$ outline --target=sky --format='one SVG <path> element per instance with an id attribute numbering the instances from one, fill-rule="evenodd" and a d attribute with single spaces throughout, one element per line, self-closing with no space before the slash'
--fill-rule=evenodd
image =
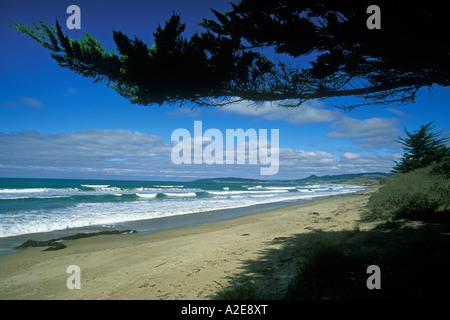
<path id="1" fill-rule="evenodd" d="M 137 106 L 132 104 L 103 83 L 96 83 L 56 64 L 49 52 L 29 37 L 19 33 L 9 25 L 15 22 L 31 24 L 40 20 L 53 25 L 57 19 L 68 36 L 75 39 L 81 38 L 85 30 L 98 39 L 107 50 L 116 49 L 112 36 L 112 30 L 119 30 L 131 37 L 137 36 L 150 46 L 153 42 L 153 32 L 169 18 L 173 12 L 180 13 L 186 28 L 184 37 L 203 30 L 198 24 L 204 18 L 213 18 L 210 7 L 222 12 L 231 9 L 228 1 L 182 0 L 146 1 L 95 1 L 73 0 L 42 1 L 2 0 L 0 4 L 0 37 L 2 44 L 0 55 L 0 177 L 61 178 L 143 180 L 187 180 L 218 177 L 236 177 L 260 179 L 297 179 L 313 175 L 372 172 L 389 172 L 403 153 L 397 137 L 404 136 L 404 129 L 412 131 L 429 122 L 435 121 L 436 130 L 443 132 L 443 136 L 449 137 L 450 127 L 450 88 L 435 87 L 431 90 L 422 89 L 419 97 L 414 104 L 380 106 L 366 106 L 347 111 L 335 108 L 335 104 L 346 105 L 355 101 L 350 97 L 319 101 L 308 101 L 298 108 L 288 109 L 267 103 L 257 106 L 247 101 L 221 108 L 203 107 L 192 105 Z M 177 141 L 172 141 L 172 133 L 179 128 L 188 130 L 194 139 L 194 121 L 201 121 L 203 130 L 216 129 L 225 134 L 227 129 L 279 130 L 279 158 L 277 174 L 261 175 L 262 163 L 226 164 L 175 164 L 170 156 Z M 81 30 L 70 30 L 66 27 L 67 7 L 74 4 L 81 8 Z"/>

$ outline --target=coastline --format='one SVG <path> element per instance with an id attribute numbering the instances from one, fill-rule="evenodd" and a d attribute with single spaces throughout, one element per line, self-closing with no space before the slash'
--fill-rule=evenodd
<path id="1" fill-rule="evenodd" d="M 111 224 L 99 225 L 93 225 L 55 230 L 45 232 L 31 233 L 0 238 L 0 255 L 15 253 L 18 251 L 17 247 L 30 240 L 37 241 L 46 241 L 53 239 L 88 233 L 98 233 L 122 230 L 131 230 L 136 231 L 139 235 L 143 235 L 170 229 L 204 224 L 237 218 L 242 216 L 249 215 L 291 206 L 303 204 L 327 198 L 347 196 L 349 193 L 332 195 L 307 197 L 299 199 L 275 201 L 236 207 L 227 208 L 174 215 L 149 219 L 135 220 Z"/>
<path id="2" fill-rule="evenodd" d="M 173 228 L 142 235 L 110 235 L 65 241 L 66 248 L 58 251 L 42 252 L 43 248 L 28 248 L 15 253 L 0 256 L 0 299 L 134 299 L 167 300 L 180 299 L 185 300 L 208 299 L 231 279 L 242 271 L 244 261 L 255 259 L 267 248 L 274 249 L 280 245 L 273 239 L 281 239 L 297 234 L 320 230 L 326 231 L 351 230 L 358 222 L 359 216 L 375 187 L 366 190 L 337 197 L 331 197 L 310 202 L 247 215 L 235 218 L 198 225 Z M 70 274 L 66 274 L 67 266 L 78 265 L 81 271 L 81 289 L 69 290 L 65 284 Z M 283 268 L 290 269 L 289 261 Z"/>

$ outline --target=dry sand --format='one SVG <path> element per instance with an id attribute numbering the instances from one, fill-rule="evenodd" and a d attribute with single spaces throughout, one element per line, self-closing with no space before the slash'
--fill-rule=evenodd
<path id="1" fill-rule="evenodd" d="M 326 231 L 348 230 L 355 227 L 373 189 L 369 189 L 355 194 L 318 200 L 307 204 L 292 206 L 224 221 L 197 226 L 178 228 L 145 235 L 111 235 L 66 241 L 67 248 L 56 251 L 41 252 L 44 248 L 28 248 L 16 253 L 0 256 L 0 299 L 162 299 L 166 300 L 181 299 L 208 299 L 231 279 L 242 274 L 248 261 L 256 261 L 269 249 L 277 249 L 278 243 L 274 240 L 319 229 Z M 66 282 L 70 274 L 66 273 L 69 265 L 78 265 L 81 271 L 81 289 L 68 290 Z M 284 259 L 285 263 L 282 267 L 289 270 L 292 259 Z"/>

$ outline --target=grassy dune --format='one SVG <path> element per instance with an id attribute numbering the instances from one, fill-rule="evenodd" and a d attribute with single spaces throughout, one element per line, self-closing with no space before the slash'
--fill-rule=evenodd
<path id="1" fill-rule="evenodd" d="M 377 190 L 369 198 L 365 209 L 361 211 L 359 223 L 364 225 L 371 221 L 372 228 L 363 230 L 356 226 L 353 230 L 329 231 L 314 230 L 313 232 L 280 239 L 281 249 L 269 250 L 257 261 L 249 261 L 243 276 L 234 278 L 227 287 L 222 287 L 216 295 L 215 299 L 299 299 L 303 300 L 332 299 L 450 299 L 450 277 L 448 273 L 450 266 L 450 191 L 448 162 L 404 174 L 395 175 L 383 181 Z M 281 294 L 273 295 L 274 290 L 279 284 L 271 280 L 280 278 L 273 276 L 281 267 L 283 261 L 295 261 L 296 269 L 286 270 L 286 277 L 290 281 Z M 372 273 L 367 273 L 367 269 L 371 264 L 380 267 L 380 289 L 368 289 L 367 282 Z"/>

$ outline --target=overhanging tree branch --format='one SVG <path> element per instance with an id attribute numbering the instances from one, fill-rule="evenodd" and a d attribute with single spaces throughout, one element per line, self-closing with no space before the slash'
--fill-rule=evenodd
<path id="1" fill-rule="evenodd" d="M 112 32 L 118 53 L 106 51 L 96 39 L 87 33 L 78 41 L 68 38 L 62 31 L 58 21 L 54 28 L 40 21 L 32 27 L 17 23 L 12 27 L 31 37 L 48 50 L 59 65 L 83 76 L 93 78 L 95 82 L 103 81 L 132 103 L 144 105 L 191 102 L 201 106 L 220 106 L 240 99 L 258 102 L 284 100 L 283 106 L 297 106 L 310 99 L 323 99 L 352 96 L 361 98 L 364 102 L 344 107 L 349 109 L 368 104 L 408 103 L 414 102 L 420 88 L 437 85 L 448 86 L 450 77 L 450 46 L 445 32 L 447 25 L 446 11 L 432 0 L 418 10 L 408 3 L 387 1 L 378 1 L 383 9 L 383 29 L 374 31 L 365 29 L 366 9 L 370 1 L 352 0 L 343 3 L 334 1 L 254 0 L 243 0 L 238 4 L 233 4 L 233 10 L 224 14 L 213 10 L 217 20 L 204 20 L 202 24 L 207 30 L 188 39 L 182 37 L 185 27 L 179 15 L 173 14 L 164 27 L 158 26 L 154 34 L 154 44 L 149 48 L 141 39 L 131 39 L 119 31 Z M 296 64 L 268 58 L 263 52 L 273 48 L 275 53 L 298 57 L 317 53 L 309 68 Z"/>

